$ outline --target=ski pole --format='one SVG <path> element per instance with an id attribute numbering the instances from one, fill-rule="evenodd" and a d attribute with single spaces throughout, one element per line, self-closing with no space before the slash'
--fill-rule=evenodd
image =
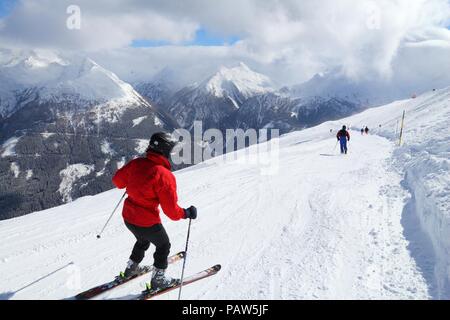
<path id="1" fill-rule="evenodd" d="M 101 237 L 101 235 L 106 227 L 113 216 L 115 212 L 119 206 L 126 194 L 126 190 L 115 207 L 101 231 L 97 236 L 97 239 L 100 239 Z"/>
<path id="2" fill-rule="evenodd" d="M 336 148 L 339 141 L 336 141 L 336 143 L 334 147 L 333 152 L 334 152 Z"/>
<path id="3" fill-rule="evenodd" d="M 404 109 L 402 117 L 400 130 L 399 141 L 399 146 L 401 146 L 402 142 L 403 131 L 404 123 L 405 115 L 405 111 Z"/>
<path id="4" fill-rule="evenodd" d="M 178 299 L 179 301 L 181 298 L 181 294 L 183 283 L 184 273 L 187 256 L 189 239 L 190 233 L 191 223 L 192 219 L 189 219 L 189 222 L 187 236 L 185 248 L 185 256 L 183 260 L 182 272 L 180 282 L 180 286 L 179 290 Z"/>

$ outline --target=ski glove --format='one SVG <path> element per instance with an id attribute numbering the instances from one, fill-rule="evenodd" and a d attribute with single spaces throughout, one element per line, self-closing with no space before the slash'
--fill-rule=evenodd
<path id="1" fill-rule="evenodd" d="M 189 208 L 185 209 L 184 208 L 185 215 L 184 219 L 196 219 L 197 215 L 197 210 L 195 206 L 190 206 Z"/>

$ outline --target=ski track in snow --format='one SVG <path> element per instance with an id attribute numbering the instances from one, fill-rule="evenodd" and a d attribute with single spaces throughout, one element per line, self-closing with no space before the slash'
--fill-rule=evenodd
<path id="1" fill-rule="evenodd" d="M 348 155 L 339 155 L 334 132 L 329 134 L 329 128 L 337 128 L 343 121 L 335 121 L 280 137 L 279 171 L 272 175 L 262 175 L 260 166 L 212 159 L 199 165 L 176 172 L 180 202 L 183 207 L 193 204 L 199 208 L 199 218 L 193 221 L 186 267 L 186 276 L 220 262 L 222 270 L 215 276 L 183 288 L 183 297 L 191 299 L 424 299 L 435 298 L 432 280 L 415 255 L 410 245 L 420 246 L 424 243 L 411 243 L 411 236 L 405 231 L 405 206 L 409 193 L 402 185 L 403 177 L 394 164 L 395 142 L 379 135 L 362 135 L 357 131 L 352 131 Z M 0 299 L 59 299 L 71 297 L 80 291 L 110 280 L 125 267 L 134 241 L 117 213 L 99 241 L 95 238 L 122 194 L 121 190 L 113 190 L 94 196 L 81 198 L 65 205 L 26 216 L 0 222 L 0 265 L 3 275 L 0 285 Z M 162 215 L 165 226 L 171 239 L 173 253 L 184 249 L 187 222 L 172 222 Z M 139 293 L 148 277 L 143 277 L 103 295 L 97 299 L 128 299 Z M 390 113 L 380 109 L 347 118 L 347 124 L 367 123 L 363 114 Z M 170 276 L 179 276 L 182 262 L 169 267 Z M 175 299 L 178 293 L 174 291 L 156 299 Z M 385 119 L 392 127 L 388 130 L 386 123 L 377 118 L 386 130 L 391 131 L 396 122 Z M 143 262 L 152 263 L 152 246 Z"/>

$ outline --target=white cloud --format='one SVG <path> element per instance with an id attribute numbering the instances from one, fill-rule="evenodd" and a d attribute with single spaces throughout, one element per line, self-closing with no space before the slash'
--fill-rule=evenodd
<path id="1" fill-rule="evenodd" d="M 131 5 L 134 1 L 109 1 L 101 0 L 95 1 L 81 0 L 76 2 L 81 12 L 81 20 L 80 29 L 68 29 L 66 22 L 70 15 L 65 11 L 73 2 L 68 0 L 27 0 L 20 3 L 10 16 L 6 17 L 2 22 L 2 26 L 0 30 L 0 38 L 4 43 L 21 46 L 61 48 L 75 50 L 92 50 L 117 48 L 130 45 L 134 39 L 166 40 L 175 43 L 193 39 L 198 24 L 186 18 L 174 19 L 156 11 L 150 5 L 140 9 Z"/>
<path id="2" fill-rule="evenodd" d="M 18 46 L 47 47 L 85 51 L 101 64 L 127 80 L 148 77 L 168 64 L 191 80 L 198 80 L 210 73 L 220 64 L 230 64 L 241 61 L 273 77 L 281 83 L 293 83 L 305 80 L 317 72 L 339 66 L 348 77 L 354 80 L 373 77 L 391 79 L 404 74 L 406 61 L 431 72 L 442 70 L 442 64 L 449 65 L 441 57 L 449 54 L 450 32 L 446 27 L 450 24 L 450 6 L 448 0 L 306 0 L 302 1 L 292 0 L 189 0 L 177 1 L 155 0 L 78 0 L 82 17 L 81 31 L 69 30 L 65 27 L 66 8 L 73 1 L 29 0 L 24 2 L 5 20 L 0 22 L 0 42 Z M 183 46 L 179 44 L 194 39 L 196 30 L 201 27 L 218 36 L 238 36 L 241 40 L 232 46 L 210 47 Z M 175 45 L 162 47 L 140 49 L 127 47 L 135 39 L 163 40 Z"/>

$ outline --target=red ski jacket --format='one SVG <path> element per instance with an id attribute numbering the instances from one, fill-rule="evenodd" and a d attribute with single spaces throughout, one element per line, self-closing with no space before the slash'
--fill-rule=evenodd
<path id="1" fill-rule="evenodd" d="M 124 203 L 122 215 L 125 221 L 136 226 L 147 227 L 161 223 L 158 206 L 160 205 L 165 214 L 172 220 L 178 220 L 184 217 L 184 210 L 176 204 L 178 200 L 176 188 L 176 181 L 175 177 L 171 171 L 171 166 L 168 160 L 163 156 L 155 153 L 149 152 L 146 157 L 138 158 L 133 160 L 117 171 L 112 180 L 115 185 L 120 189 L 126 188 L 128 196 Z"/>
<path id="2" fill-rule="evenodd" d="M 338 132 L 336 136 L 339 141 L 341 136 L 343 137 L 346 136 L 348 141 L 349 139 L 350 141 L 350 136 L 349 132 L 345 130 L 345 133 L 343 129 L 342 129 L 339 131 Z"/>

